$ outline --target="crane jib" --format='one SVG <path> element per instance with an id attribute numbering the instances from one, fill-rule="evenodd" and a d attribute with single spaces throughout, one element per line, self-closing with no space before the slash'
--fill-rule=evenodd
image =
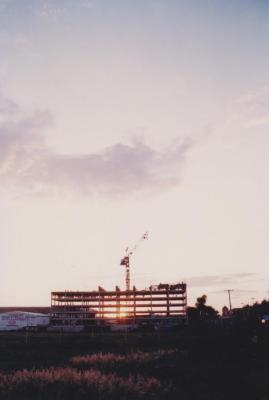
<path id="1" fill-rule="evenodd" d="M 132 256 L 134 252 L 138 247 L 141 242 L 148 239 L 148 232 L 145 232 L 132 249 L 130 250 L 128 246 L 126 249 L 126 253 L 125 257 L 122 258 L 120 264 L 121 266 L 125 266 L 126 268 L 125 285 L 126 283 L 126 291 L 130 291 L 130 256 Z"/>

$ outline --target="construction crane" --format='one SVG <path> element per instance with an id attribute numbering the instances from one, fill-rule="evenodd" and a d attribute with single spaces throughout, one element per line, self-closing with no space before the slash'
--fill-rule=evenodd
<path id="1" fill-rule="evenodd" d="M 125 266 L 126 270 L 125 275 L 125 279 L 126 291 L 129 292 L 130 290 L 130 255 L 131 257 L 136 249 L 137 249 L 141 242 L 148 239 L 148 232 L 145 232 L 132 249 L 126 248 L 126 252 L 125 256 L 121 259 L 120 265 Z"/>

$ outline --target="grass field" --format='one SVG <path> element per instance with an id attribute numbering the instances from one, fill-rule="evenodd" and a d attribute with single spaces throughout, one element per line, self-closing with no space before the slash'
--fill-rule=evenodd
<path id="1" fill-rule="evenodd" d="M 10 399 L 30 400 L 107 399 L 215 399 L 268 399 L 269 387 L 268 379 L 269 373 L 269 334 L 266 330 L 254 333 L 258 339 L 253 340 L 254 332 L 241 329 L 225 330 L 210 328 L 196 329 L 186 328 L 176 333 L 134 333 L 92 334 L 2 333 L 0 337 L 0 400 Z"/>

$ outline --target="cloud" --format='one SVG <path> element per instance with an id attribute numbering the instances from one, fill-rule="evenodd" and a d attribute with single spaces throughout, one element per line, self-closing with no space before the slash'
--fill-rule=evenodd
<path id="1" fill-rule="evenodd" d="M 0 0 L 0 10 L 4 10 L 5 9 L 10 5 L 11 1 L 12 0 Z"/>
<path id="2" fill-rule="evenodd" d="M 246 295 L 258 293 L 258 291 L 253 289 L 236 289 L 234 290 L 233 291 L 233 297 L 242 297 L 242 295 Z M 222 289 L 223 290 L 211 291 L 210 290 L 209 294 L 223 294 L 224 290 Z"/>
<path id="3" fill-rule="evenodd" d="M 37 3 L 37 6 L 35 10 L 34 10 L 36 17 L 47 20 L 51 21 L 56 22 L 58 21 L 60 17 L 62 17 L 64 13 L 66 8 L 64 4 L 58 5 L 60 4 L 55 4 L 55 2 L 50 0 L 44 0 L 42 1 Z"/>
<path id="4" fill-rule="evenodd" d="M 189 139 L 184 139 L 161 151 L 155 150 L 141 140 L 136 140 L 129 144 L 117 143 L 98 152 L 78 155 L 65 155 L 57 153 L 48 147 L 45 141 L 44 131 L 51 126 L 52 120 L 51 116 L 48 112 L 36 113 L 30 117 L 25 116 L 15 103 L 2 97 L 0 101 L 0 184 L 8 188 L 21 188 L 32 193 L 62 192 L 67 191 L 78 192 L 88 195 L 111 195 L 116 196 L 131 195 L 138 192 L 144 192 L 151 193 L 171 189 L 180 183 L 181 170 L 189 150 L 193 144 Z"/>
<path id="5" fill-rule="evenodd" d="M 95 0 L 82 0 L 80 4 L 80 6 L 84 9 L 86 9 L 91 10 L 96 8 L 97 6 L 97 1 Z"/>
<path id="6" fill-rule="evenodd" d="M 234 105 L 236 114 L 243 119 L 243 125 L 248 128 L 256 127 L 261 126 L 267 126 L 269 123 L 269 86 L 266 86 L 258 90 L 248 93 L 235 101 Z"/>
<path id="7" fill-rule="evenodd" d="M 2 96 L 0 96 L 0 116 L 3 120 L 4 117 L 9 117 L 10 115 L 14 115 L 19 113 L 19 108 L 17 104 L 13 101 Z"/>
<path id="8" fill-rule="evenodd" d="M 219 286 L 226 285 L 235 284 L 239 283 L 248 278 L 252 278 L 256 277 L 256 273 L 236 273 L 238 274 L 216 275 L 202 276 L 190 277 L 187 281 L 188 284 L 193 287 L 200 287 Z"/>

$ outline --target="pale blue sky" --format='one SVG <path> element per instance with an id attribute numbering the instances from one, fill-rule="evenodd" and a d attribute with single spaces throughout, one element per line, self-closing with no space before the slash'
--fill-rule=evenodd
<path id="1" fill-rule="evenodd" d="M 124 283 L 124 272 L 118 263 L 126 246 L 131 245 L 149 228 L 151 238 L 134 254 L 132 272 L 133 283 L 141 287 L 154 283 L 186 279 L 189 284 L 189 299 L 192 304 L 197 295 L 207 293 L 211 304 L 220 307 L 228 302 L 223 289 L 233 288 L 235 306 L 268 296 L 268 249 L 269 229 L 268 192 L 269 164 L 268 154 L 269 102 L 268 2 L 264 1 L 123 1 L 81 0 L 37 1 L 0 0 L 0 215 L 1 305 L 48 305 L 50 291 L 58 289 L 94 289 L 99 285 L 110 288 Z"/>

